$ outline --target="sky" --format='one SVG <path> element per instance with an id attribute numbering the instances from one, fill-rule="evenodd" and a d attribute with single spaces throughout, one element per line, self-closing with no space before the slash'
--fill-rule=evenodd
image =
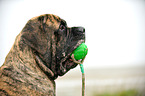
<path id="1" fill-rule="evenodd" d="M 86 68 L 114 67 L 125 67 L 130 66 L 145 65 L 145 0 L 71 0 L 73 1 L 65 0 L 0 0 L 0 57 L 0 66 L 4 63 L 5 58 L 13 44 L 16 36 L 18 35 L 29 19 L 33 17 L 38 16 L 42 14 L 53 14 L 57 15 L 62 18 L 66 21 L 69 27 L 76 26 L 81 26 L 85 27 L 86 33 L 86 44 L 88 47 L 88 54 L 85 59 L 84 64 Z"/>

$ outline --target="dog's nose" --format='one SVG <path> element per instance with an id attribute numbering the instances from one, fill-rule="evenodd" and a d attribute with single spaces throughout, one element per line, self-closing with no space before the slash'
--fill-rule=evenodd
<path id="1" fill-rule="evenodd" d="M 76 32 L 74 33 L 79 32 L 85 33 L 83 32 L 85 32 L 85 28 L 83 27 L 72 27 L 73 32 Z"/>
<path id="2" fill-rule="evenodd" d="M 81 32 L 85 32 L 85 28 L 83 27 L 78 27 L 78 31 Z"/>

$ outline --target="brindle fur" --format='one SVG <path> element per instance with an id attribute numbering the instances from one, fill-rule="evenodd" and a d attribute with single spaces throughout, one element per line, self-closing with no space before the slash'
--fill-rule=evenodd
<path id="1" fill-rule="evenodd" d="M 41 95 L 46 96 L 55 96 L 55 84 L 54 80 L 59 76 L 63 75 L 71 69 L 77 66 L 78 65 L 71 60 L 70 59 L 70 55 L 73 50 L 83 42 L 85 38 L 84 33 L 84 29 L 79 27 L 76 27 L 68 28 L 65 21 L 57 16 L 50 14 L 46 14 L 30 19 L 25 26 L 18 36 L 17 36 L 13 46 L 7 56 L 4 63 L 0 69 L 0 96 L 10 96 L 8 95 L 17 96 L 21 96 L 19 95 L 28 96 L 37 96 Z"/>

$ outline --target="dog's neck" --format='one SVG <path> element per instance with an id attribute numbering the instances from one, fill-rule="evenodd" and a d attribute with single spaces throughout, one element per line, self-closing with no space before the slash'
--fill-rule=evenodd
<path id="1" fill-rule="evenodd" d="M 30 90 L 37 89 L 37 93 L 38 92 L 45 94 L 45 95 L 50 93 L 47 92 L 53 92 L 51 93 L 55 94 L 55 84 L 54 80 L 50 79 L 45 73 L 47 73 L 52 76 L 53 76 L 53 73 L 43 65 L 41 60 L 36 56 L 34 55 L 32 50 L 28 47 L 25 47 L 25 49 L 22 53 L 22 51 L 20 51 L 19 46 L 17 46 L 16 41 L 15 43 L 11 49 L 8 55 L 7 56 L 3 66 L 0 69 L 1 73 L 0 74 L 4 74 L 6 76 L 7 80 L 7 82 L 18 82 L 16 83 L 18 84 L 14 83 L 13 86 L 13 87 L 18 88 L 21 90 L 21 86 L 22 88 L 26 83 L 26 86 L 29 88 L 26 90 Z M 37 60 L 37 61 L 35 60 L 36 58 Z M 3 81 L 5 79 L 4 77 Z"/>

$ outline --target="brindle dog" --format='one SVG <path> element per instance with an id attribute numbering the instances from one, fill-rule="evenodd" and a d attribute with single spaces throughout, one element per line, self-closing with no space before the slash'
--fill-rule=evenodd
<path id="1" fill-rule="evenodd" d="M 85 29 L 82 27 L 70 27 L 72 28 L 67 27 L 67 25 L 65 21 L 57 16 L 50 14 L 46 14 L 30 19 L 25 26 L 18 36 L 17 36 L 13 46 L 7 56 L 3 65 L 0 69 L 0 96 L 7 96 L 9 95 L 18 96 L 22 95 L 27 96 L 40 96 L 38 95 L 47 96 L 55 96 L 55 84 L 54 80 L 59 76 L 63 75 L 71 69 L 77 66 L 77 64 L 73 62 L 70 56 L 70 55 L 74 49 L 78 47 L 82 42 L 85 42 Z"/>

